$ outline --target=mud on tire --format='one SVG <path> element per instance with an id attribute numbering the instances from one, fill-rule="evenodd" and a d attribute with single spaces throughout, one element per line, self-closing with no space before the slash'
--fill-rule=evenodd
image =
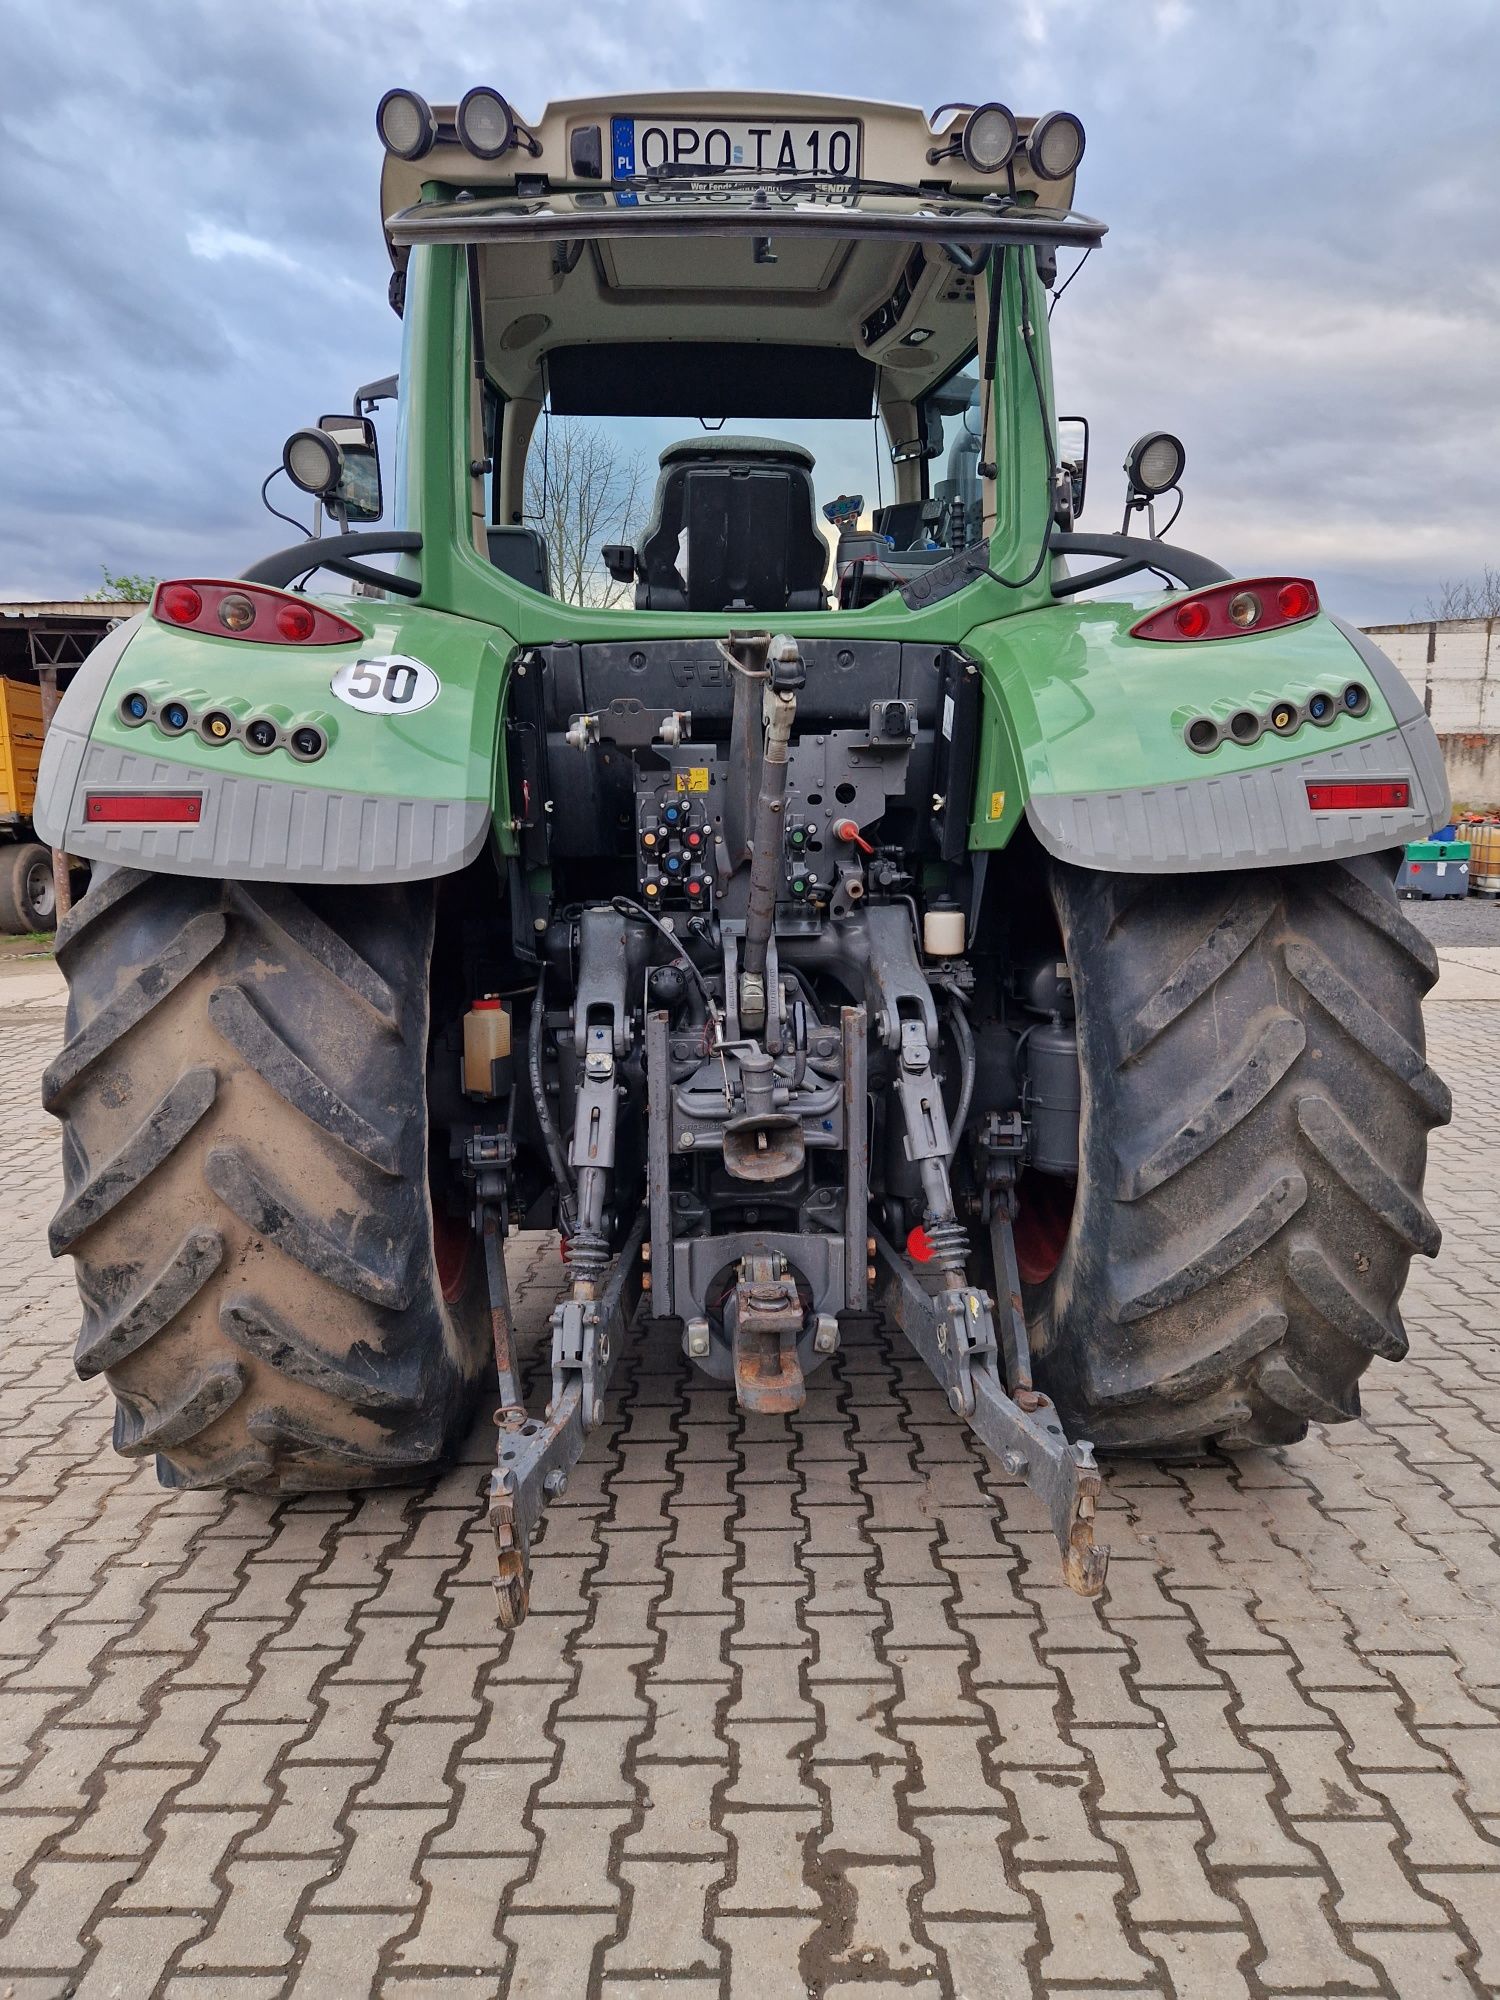
<path id="1" fill-rule="evenodd" d="M 1450 1094 L 1425 1061 L 1420 999 L 1438 975 L 1434 950 L 1400 912 L 1392 887 L 1395 856 L 1284 871 L 1142 879 L 1053 867 L 1052 896 L 1074 981 L 1084 1102 L 1077 1204 L 1057 1268 L 1026 1299 L 1042 1376 L 1074 1432 L 1114 1449 L 1190 1449 L 1215 1439 L 1228 1449 L 1297 1440 L 1309 1425 L 1358 1415 L 1360 1375 L 1376 1355 L 1398 1360 L 1407 1349 L 1397 1305 L 1412 1254 L 1435 1254 L 1441 1236 L 1421 1197 L 1428 1129 L 1450 1117 Z"/>
<path id="2" fill-rule="evenodd" d="M 105 1375 L 116 1395 L 115 1448 L 132 1457 L 154 1452 L 162 1483 L 290 1490 L 402 1480 L 439 1463 L 465 1422 L 490 1360 L 477 1254 L 440 1276 L 429 1193 L 426 1069 L 434 905 L 431 884 L 308 892 L 101 869 L 59 935 L 57 955 L 70 984 L 66 1045 L 44 1077 L 44 1102 L 63 1124 L 65 1197 L 50 1226 L 52 1252 L 73 1254 L 84 1316 L 74 1359 L 82 1376 Z"/>

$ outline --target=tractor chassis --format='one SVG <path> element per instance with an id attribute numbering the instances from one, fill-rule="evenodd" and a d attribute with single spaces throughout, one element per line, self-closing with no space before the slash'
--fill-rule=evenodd
<path id="1" fill-rule="evenodd" d="M 1087 1596 L 1102 1590 L 1107 1557 L 1092 1541 L 1100 1478 L 1089 1444 L 1068 1440 L 1053 1404 L 1034 1387 L 1011 1224 L 1027 1138 L 1018 1113 L 990 1114 L 974 1136 L 980 1187 L 968 1213 L 989 1226 L 999 1310 L 967 1274 L 971 1243 L 951 1173 L 965 1113 L 951 1123 L 935 1061 L 946 1010 L 955 1041 L 974 1061 L 966 963 L 922 964 L 907 902 L 865 899 L 855 819 L 832 828 L 843 855 L 828 920 L 776 914 L 786 883 L 788 774 L 809 749 L 794 733 L 807 672 L 796 640 L 751 632 L 718 644 L 734 680 L 732 734 L 742 753 L 726 771 L 723 814 L 689 831 L 698 857 L 722 847 L 731 878 L 748 865 L 747 895 L 713 930 L 679 931 L 628 895 L 578 907 L 568 923 L 572 1008 L 549 1018 L 541 963 L 527 1038 L 533 1097 L 556 1173 L 570 1287 L 551 1317 L 551 1395 L 541 1421 L 524 1410 L 502 1253 L 512 1168 L 511 1130 L 474 1134 L 466 1158 L 489 1288 L 500 1398 L 498 1459 L 491 1486 L 502 1626 L 515 1626 L 527 1611 L 531 1541 L 546 1499 L 561 1491 L 603 1409 L 608 1376 L 640 1307 L 680 1331 L 684 1352 L 709 1377 L 733 1383 L 741 1409 L 787 1415 L 803 1406 L 806 1374 L 876 1309 L 894 1319 L 941 1386 L 949 1404 L 1012 1474 L 1024 1475 L 1046 1504 L 1070 1587 Z M 577 751 L 606 735 L 633 760 L 637 823 L 654 858 L 662 830 L 680 826 L 689 784 L 670 758 L 713 758 L 713 748 L 682 748 L 692 717 L 627 701 L 571 717 L 566 740 Z M 915 727 L 908 703 L 872 703 L 868 728 L 826 732 L 808 724 L 818 784 L 875 815 L 905 780 Z M 899 1247 L 871 1224 L 867 1111 L 871 1048 L 877 1046 L 922 1224 Z M 549 1037 L 573 1076 L 571 1134 L 566 1149 L 547 1108 L 543 1068 Z M 645 1187 L 618 1174 L 621 1104 L 645 1099 Z M 722 1199 L 713 1176 L 746 1191 L 801 1185 L 800 1208 L 767 1227 L 758 1200 Z M 652 956 L 666 947 L 678 1007 L 691 981 L 704 1011 L 673 1016 L 656 1001 Z M 820 962 L 836 966 L 845 1003 L 821 1002 L 806 980 Z M 689 953 L 687 935 L 721 955 L 706 971 Z"/>

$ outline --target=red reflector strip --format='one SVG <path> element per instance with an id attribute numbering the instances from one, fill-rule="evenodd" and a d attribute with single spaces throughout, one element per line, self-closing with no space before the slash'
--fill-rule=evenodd
<path id="1" fill-rule="evenodd" d="M 1410 806 L 1410 787 L 1407 781 L 1379 782 L 1321 782 L 1307 781 L 1306 788 L 1309 806 L 1314 811 L 1406 808 Z"/>
<path id="2" fill-rule="evenodd" d="M 85 803 L 85 821 L 91 823 L 197 823 L 201 821 L 202 793 L 183 793 L 111 794 L 87 793 Z"/>

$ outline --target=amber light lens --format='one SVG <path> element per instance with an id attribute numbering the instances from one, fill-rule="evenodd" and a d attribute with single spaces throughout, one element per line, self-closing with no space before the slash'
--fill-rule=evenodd
<path id="1" fill-rule="evenodd" d="M 237 633 L 247 630 L 255 621 L 256 609 L 254 602 L 244 593 L 235 592 L 224 595 L 219 604 L 217 613 L 219 621 L 227 630 Z"/>

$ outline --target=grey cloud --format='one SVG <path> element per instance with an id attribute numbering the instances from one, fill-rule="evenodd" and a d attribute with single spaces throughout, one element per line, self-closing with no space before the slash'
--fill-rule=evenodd
<path id="1" fill-rule="evenodd" d="M 1115 526 L 1124 445 L 1150 423 L 1180 429 L 1191 454 L 1182 535 L 1233 564 L 1311 568 L 1356 616 L 1402 616 L 1444 576 L 1493 560 L 1500 468 L 1495 401 L 1500 135 L 1485 80 L 1500 71 L 1500 16 L 1483 0 L 1416 9 L 1405 0 L 1027 0 L 999 8 L 966 0 L 866 0 L 855 10 L 770 0 L 751 11 L 708 0 L 568 0 L 541 11 L 449 0 L 262 0 L 252 8 L 162 0 L 10 0 L 0 110 L 0 225 L 9 297 L 0 328 L 6 399 L 0 414 L 0 595 L 89 588 L 100 565 L 161 571 L 239 568 L 288 532 L 260 511 L 257 491 L 286 431 L 396 364 L 400 329 L 385 305 L 373 106 L 388 85 L 408 80 L 438 99 L 490 79 L 527 111 L 563 96 L 666 86 L 802 88 L 921 102 L 995 94 L 1028 111 L 1063 103 L 1083 115 L 1090 135 L 1078 200 L 1112 230 L 1054 321 L 1060 395 L 1095 422 L 1089 525 Z"/>

